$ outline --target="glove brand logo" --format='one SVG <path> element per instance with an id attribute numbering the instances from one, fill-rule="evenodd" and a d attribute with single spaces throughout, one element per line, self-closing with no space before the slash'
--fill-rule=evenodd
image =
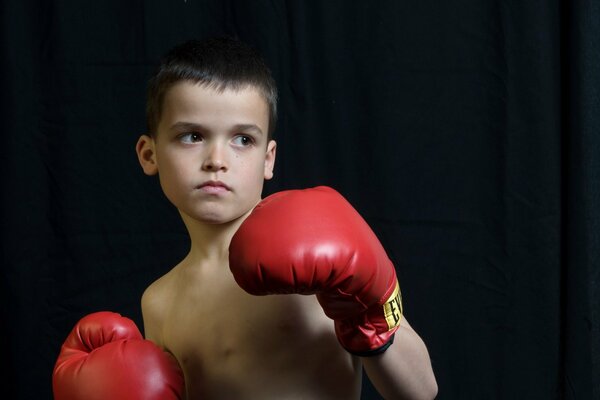
<path id="1" fill-rule="evenodd" d="M 396 286 L 393 293 L 387 301 L 383 305 L 384 316 L 386 321 L 388 325 L 388 329 L 391 330 L 399 325 L 402 315 L 402 306 L 401 295 L 399 285 L 396 281 Z"/>

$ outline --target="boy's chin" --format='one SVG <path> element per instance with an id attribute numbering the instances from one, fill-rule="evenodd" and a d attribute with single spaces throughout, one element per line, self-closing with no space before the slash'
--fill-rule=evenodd
<path id="1" fill-rule="evenodd" d="M 240 207 L 233 209 L 225 207 L 221 208 L 221 207 L 210 208 L 208 207 L 196 209 L 189 209 L 187 210 L 178 208 L 180 214 L 184 220 L 184 221 L 208 225 L 222 225 L 240 223 L 251 213 L 254 208 L 255 204 L 253 204 L 249 207 Z"/>
<path id="2" fill-rule="evenodd" d="M 225 224 L 234 223 L 240 220 L 245 218 L 252 210 L 248 210 L 240 213 L 230 214 L 205 214 L 200 216 L 197 219 L 199 222 L 210 225 L 221 225 Z"/>
<path id="3" fill-rule="evenodd" d="M 198 221 L 209 225 L 221 225 L 226 224 L 232 221 L 231 219 L 213 217 L 215 218 L 203 218 Z"/>

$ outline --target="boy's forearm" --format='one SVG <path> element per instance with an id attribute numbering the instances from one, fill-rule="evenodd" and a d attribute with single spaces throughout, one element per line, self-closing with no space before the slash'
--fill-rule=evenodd
<path id="1" fill-rule="evenodd" d="M 407 322 L 403 321 L 395 336 L 394 343 L 383 353 L 377 356 L 361 358 L 367 375 L 380 394 L 386 399 L 432 399 L 436 397 L 438 388 L 426 346 L 422 340 Z"/>

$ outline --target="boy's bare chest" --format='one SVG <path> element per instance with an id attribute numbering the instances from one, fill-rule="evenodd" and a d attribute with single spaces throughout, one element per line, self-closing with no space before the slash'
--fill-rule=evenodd
<path id="1" fill-rule="evenodd" d="M 163 329 L 164 344 L 178 359 L 186 375 L 186 379 L 195 382 L 192 386 L 188 383 L 188 391 L 192 393 L 201 389 L 203 395 L 213 392 L 223 392 L 238 387 L 251 392 L 266 389 L 258 384 L 275 376 L 279 377 L 278 384 L 296 387 L 316 380 L 324 366 L 336 368 L 348 379 L 357 376 L 351 357 L 338 345 L 332 321 L 326 317 L 314 296 L 288 295 L 254 296 L 247 294 L 231 280 L 198 285 L 194 290 L 183 289 L 174 299 Z M 200 389 L 196 382 L 202 382 Z"/>
<path id="2" fill-rule="evenodd" d="M 290 339 L 299 344 L 309 342 L 313 336 L 333 335 L 333 322 L 324 315 L 314 296 L 288 295 L 254 296 L 247 294 L 233 283 L 225 282 L 218 282 L 211 285 L 203 286 L 196 291 L 185 289 L 175 299 L 163 330 L 165 345 L 184 354 L 197 354 L 207 358 L 220 358 L 234 356 L 250 356 L 254 353 L 265 355 L 265 350 L 285 346 L 292 351 Z"/>

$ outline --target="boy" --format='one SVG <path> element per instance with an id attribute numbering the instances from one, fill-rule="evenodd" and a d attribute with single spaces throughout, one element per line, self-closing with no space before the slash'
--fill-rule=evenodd
<path id="1" fill-rule="evenodd" d="M 290 293 L 285 295 L 254 296 L 239 285 L 263 285 L 262 277 L 244 277 L 243 265 L 230 265 L 230 257 L 243 259 L 248 250 L 263 249 L 265 254 L 276 250 L 247 229 L 237 232 L 260 202 L 264 179 L 272 179 L 277 145 L 272 138 L 276 117 L 277 91 L 269 70 L 257 53 L 246 45 L 233 39 L 217 38 L 201 41 L 189 41 L 175 48 L 166 55 L 149 87 L 147 105 L 149 134 L 139 137 L 136 149 L 141 166 L 147 175 L 157 175 L 165 195 L 177 208 L 189 233 L 191 242 L 189 254 L 177 265 L 147 288 L 142 297 L 142 310 L 146 338 L 177 359 L 185 381 L 185 399 L 360 399 L 362 367 L 384 398 L 435 398 L 437 387 L 425 345 L 404 318 L 388 332 L 387 328 L 363 350 L 362 345 L 372 339 L 360 340 L 356 349 L 354 337 L 344 342 L 341 325 L 326 316 L 336 314 L 337 297 L 329 309 L 327 293 L 305 297 L 305 283 L 299 288 L 262 288 L 255 294 Z M 291 210 L 272 212 L 260 203 L 270 219 L 256 222 L 259 212 L 252 216 L 258 231 L 277 237 L 281 234 L 273 228 L 278 221 L 284 231 L 288 222 L 282 220 Z M 384 293 L 375 293 L 388 299 L 395 280 L 394 268 L 388 265 L 383 276 L 388 276 Z M 321 203 L 314 210 L 334 214 L 343 202 L 334 196 L 332 206 Z M 288 228 L 303 241 L 302 234 L 291 224 Z M 229 249 L 235 234 L 236 248 L 232 257 Z M 304 208 L 304 196 L 294 208 Z M 378 286 L 368 281 L 363 287 Z"/>

